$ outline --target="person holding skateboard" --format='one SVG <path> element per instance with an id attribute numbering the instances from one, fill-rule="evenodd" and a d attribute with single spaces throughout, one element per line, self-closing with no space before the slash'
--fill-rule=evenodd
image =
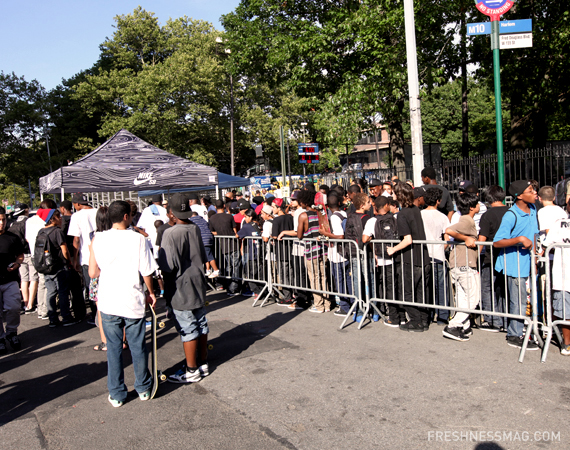
<path id="1" fill-rule="evenodd" d="M 141 400 L 149 400 L 151 391 L 152 380 L 148 367 L 148 354 L 145 341 L 145 302 L 155 306 L 156 300 L 153 289 L 152 276 L 156 269 L 156 265 L 151 249 L 146 240 L 141 234 L 131 232 L 128 228 L 131 223 L 131 207 L 126 201 L 113 201 L 109 207 L 108 214 L 113 226 L 110 230 L 96 234 L 91 243 L 91 251 L 89 255 L 89 278 L 99 277 L 97 297 L 97 306 L 100 310 L 103 328 L 107 342 L 107 349 L 109 401 L 114 408 L 122 406 L 127 397 L 127 388 L 124 382 L 122 355 L 123 349 L 123 329 L 128 341 L 135 373 L 135 388 Z M 140 279 L 141 275 L 149 292 L 146 296 Z"/>
<path id="2" fill-rule="evenodd" d="M 201 237 L 200 228 L 189 220 L 193 212 L 190 207 L 188 196 L 181 194 L 174 194 L 170 201 L 170 208 L 175 220 L 175 225 L 164 232 L 158 260 L 159 265 L 164 275 L 166 301 L 171 304 L 174 315 L 174 323 L 183 344 L 186 363 L 179 371 L 167 378 L 172 383 L 186 384 L 200 381 L 202 377 L 209 375 L 209 369 L 207 358 L 209 329 L 206 317 L 205 301 L 207 285 L 204 272 L 204 265 L 207 259 L 204 245 Z"/>

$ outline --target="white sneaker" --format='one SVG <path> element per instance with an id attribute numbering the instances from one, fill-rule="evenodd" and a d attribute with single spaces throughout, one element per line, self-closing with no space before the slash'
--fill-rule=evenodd
<path id="1" fill-rule="evenodd" d="M 169 376 L 168 376 L 167 380 L 170 382 L 180 384 L 186 384 L 200 381 L 202 377 L 199 369 L 192 371 L 185 367 L 182 368 L 174 374 Z"/>
<path id="2" fill-rule="evenodd" d="M 113 399 L 109 394 L 108 399 L 109 403 L 110 402 L 113 407 L 117 408 L 122 406 L 124 402 Z"/>
<path id="3" fill-rule="evenodd" d="M 210 278 L 215 278 L 219 276 L 219 270 L 215 270 L 217 271 L 213 271 L 207 276 Z"/>
<path id="4" fill-rule="evenodd" d="M 209 366 L 207 362 L 199 366 L 198 370 L 199 370 L 201 376 L 204 377 L 209 375 Z"/>
<path id="5" fill-rule="evenodd" d="M 205 271 L 205 276 L 208 276 L 213 272 L 209 269 Z"/>

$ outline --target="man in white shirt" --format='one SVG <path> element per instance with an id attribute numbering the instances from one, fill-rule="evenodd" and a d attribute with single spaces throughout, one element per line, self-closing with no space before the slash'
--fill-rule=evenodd
<path id="1" fill-rule="evenodd" d="M 554 204 L 555 192 L 554 188 L 551 186 L 544 186 L 539 190 L 538 194 L 543 207 L 537 212 L 537 216 L 539 225 L 539 230 L 546 235 L 558 220 L 569 218 L 567 214 L 561 207 Z"/>
<path id="2" fill-rule="evenodd" d="M 201 204 L 200 199 L 197 194 L 193 193 L 188 194 L 188 198 L 191 210 L 197 212 L 200 217 L 202 217 L 207 223 L 209 220 L 208 213 L 208 209 L 203 205 Z"/>
<path id="3" fill-rule="evenodd" d="M 98 292 L 98 304 L 101 315 L 103 328 L 107 341 L 107 349 L 109 401 L 113 407 L 121 407 L 128 393 L 124 380 L 122 359 L 123 343 L 123 329 L 126 336 L 132 357 L 135 374 L 135 389 L 143 401 L 149 399 L 152 382 L 151 374 L 148 369 L 148 354 L 145 341 L 146 322 L 145 317 L 145 304 L 149 303 L 153 308 L 156 303 L 152 281 L 152 275 L 158 267 L 143 235 L 127 229 L 131 222 L 131 207 L 126 201 L 114 201 L 109 207 L 109 217 L 112 223 L 112 229 L 98 234 L 92 242 L 89 264 L 89 274 L 92 278 L 99 277 Z M 141 275 L 149 292 L 146 296 L 140 280 Z"/>
<path id="4" fill-rule="evenodd" d="M 89 288 L 90 280 L 88 268 L 89 264 L 90 244 L 93 237 L 96 231 L 96 218 L 97 210 L 90 205 L 86 195 L 79 193 L 75 193 L 72 198 L 72 202 L 76 212 L 71 217 L 68 232 L 68 236 L 73 236 L 73 249 L 71 249 L 72 259 L 74 268 L 78 273 L 83 274 L 86 300 L 89 298 Z M 97 303 L 89 301 L 92 317 L 89 323 L 93 323 L 97 316 Z"/>
<path id="5" fill-rule="evenodd" d="M 155 221 L 160 220 L 164 223 L 168 223 L 169 219 L 165 208 L 161 206 L 162 198 L 160 194 L 152 195 L 152 204 L 143 210 L 137 224 L 137 227 L 143 229 L 148 234 L 148 238 L 147 238 L 153 249 L 155 256 L 157 256 L 158 246 L 156 246 L 157 230 L 155 226 Z"/>

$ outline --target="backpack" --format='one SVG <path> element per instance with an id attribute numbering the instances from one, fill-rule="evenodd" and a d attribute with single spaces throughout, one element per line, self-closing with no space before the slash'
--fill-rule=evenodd
<path id="1" fill-rule="evenodd" d="M 33 264 L 37 272 L 46 275 L 52 275 L 58 272 L 61 267 L 56 255 L 57 249 L 54 249 L 53 245 L 49 239 L 50 231 L 44 228 L 39 231 L 36 240 L 34 249 Z"/>
<path id="2" fill-rule="evenodd" d="M 345 232 L 344 239 L 351 240 L 355 241 L 359 249 L 363 248 L 362 238 L 363 230 L 362 218 L 368 214 L 362 214 L 352 213 L 347 216 L 345 227 Z M 356 257 L 356 248 L 352 245 L 345 245 L 344 248 L 344 257 L 348 259 Z"/>
<path id="3" fill-rule="evenodd" d="M 554 203 L 559 206 L 563 207 L 566 205 L 566 201 L 567 185 L 570 178 L 566 179 L 564 179 L 558 182 L 555 187 L 555 198 Z"/>
<path id="4" fill-rule="evenodd" d="M 392 213 L 388 213 L 384 215 L 376 216 L 376 222 L 374 232 L 375 239 L 382 240 L 398 240 L 398 236 L 396 219 Z M 387 252 L 387 245 L 375 245 L 375 254 L 381 258 L 388 259 L 392 257 Z"/>
<path id="5" fill-rule="evenodd" d="M 343 231 L 344 233 L 346 229 L 346 227 L 347 217 L 345 217 L 337 211 L 332 215 L 340 218 Z M 331 223 L 331 227 L 332 229 L 332 225 Z M 332 216 L 331 217 L 332 219 Z"/>

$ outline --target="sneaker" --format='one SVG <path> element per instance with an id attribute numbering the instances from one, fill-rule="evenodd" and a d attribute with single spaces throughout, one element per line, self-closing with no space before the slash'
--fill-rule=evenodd
<path id="1" fill-rule="evenodd" d="M 458 341 L 468 341 L 469 337 L 464 334 L 464 330 L 458 327 L 452 327 L 446 326 L 443 330 L 443 336 L 450 339 Z"/>
<path id="2" fill-rule="evenodd" d="M 296 302 L 293 302 L 287 306 L 288 309 L 293 310 L 302 310 L 303 308 L 299 306 L 298 306 Z"/>
<path id="3" fill-rule="evenodd" d="M 142 401 L 146 401 L 150 399 L 151 391 L 150 389 L 143 393 L 139 393 L 139 399 Z"/>
<path id="4" fill-rule="evenodd" d="M 65 327 L 71 326 L 76 324 L 78 323 L 74 318 L 70 318 L 68 319 L 63 319 L 61 322 L 61 324 Z"/>
<path id="5" fill-rule="evenodd" d="M 219 275 L 219 270 L 215 270 L 217 271 L 212 271 L 208 276 L 208 277 L 214 279 L 212 278 L 217 278 Z"/>
<path id="6" fill-rule="evenodd" d="M 470 325 L 468 328 L 464 328 L 463 331 L 464 336 L 469 337 L 473 335 L 472 327 Z"/>
<path id="7" fill-rule="evenodd" d="M 562 346 L 561 350 L 561 354 L 565 356 L 570 356 L 570 345 L 565 345 L 567 346 Z"/>
<path id="8" fill-rule="evenodd" d="M 321 310 L 320 310 L 314 306 L 310 308 L 309 307 L 308 311 L 313 313 L 317 313 L 320 314 L 325 312 Z"/>
<path id="9" fill-rule="evenodd" d="M 356 312 L 355 312 L 353 316 L 353 320 L 354 322 L 358 322 L 360 323 L 362 321 L 363 315 Z"/>
<path id="10" fill-rule="evenodd" d="M 282 300 L 278 300 L 276 303 L 280 306 L 282 306 L 287 307 L 295 302 L 293 301 L 295 300 L 291 299 L 286 301 Z"/>
<path id="11" fill-rule="evenodd" d="M 423 331 L 427 331 L 429 330 L 429 326 L 430 326 L 429 322 L 422 322 Z"/>
<path id="12" fill-rule="evenodd" d="M 207 362 L 203 364 L 198 368 L 198 369 L 201 376 L 204 377 L 208 376 L 209 374 L 209 366 Z"/>
<path id="13" fill-rule="evenodd" d="M 409 321 L 399 326 L 400 330 L 404 331 L 413 332 L 423 332 L 424 328 L 422 324 L 415 324 Z"/>
<path id="14" fill-rule="evenodd" d="M 50 320 L 49 325 L 50 328 L 54 328 L 59 326 L 60 324 L 61 323 L 57 320 Z"/>
<path id="15" fill-rule="evenodd" d="M 88 320 L 87 318 L 87 324 L 94 326 L 96 326 L 96 323 L 94 319 L 93 318 L 89 318 Z"/>
<path id="16" fill-rule="evenodd" d="M 29 309 L 27 307 L 25 310 L 25 314 L 27 315 L 32 314 L 37 311 L 36 310 L 36 309 L 37 308 L 33 307 Z"/>
<path id="17" fill-rule="evenodd" d="M 16 333 L 12 331 L 12 333 L 6 335 L 6 340 L 7 340 L 14 351 L 17 351 L 21 349 L 21 343 Z"/>
<path id="18" fill-rule="evenodd" d="M 48 314 L 44 315 L 38 315 L 38 319 L 43 320 L 47 320 L 50 318 L 46 315 Z"/>
<path id="19" fill-rule="evenodd" d="M 339 306 L 333 313 L 335 316 L 346 317 L 348 314 L 348 312 L 343 311 Z"/>
<path id="20" fill-rule="evenodd" d="M 242 293 L 242 296 L 247 297 L 254 297 L 255 295 L 255 293 L 250 291 L 249 291 Z"/>
<path id="21" fill-rule="evenodd" d="M 218 291 L 223 291 L 224 289 L 224 287 L 223 286 L 219 286 L 215 289 Z"/>
<path id="22" fill-rule="evenodd" d="M 521 349 L 524 341 L 524 337 L 512 336 L 507 336 L 507 342 L 509 346 Z M 527 345 L 527 350 L 538 350 L 538 346 L 534 341 L 530 340 L 529 341 Z"/>
<path id="23" fill-rule="evenodd" d="M 5 355 L 7 352 L 6 341 L 4 339 L 0 339 L 0 355 Z"/>
<path id="24" fill-rule="evenodd" d="M 205 271 L 205 276 L 208 277 L 209 277 L 212 272 L 213 271 L 209 269 Z"/>
<path id="25" fill-rule="evenodd" d="M 482 322 L 479 328 L 484 331 L 487 331 L 497 333 L 499 332 L 499 328 L 494 326 L 491 324 L 487 322 Z"/>
<path id="26" fill-rule="evenodd" d="M 225 294 L 229 297 L 234 297 L 239 295 L 240 294 L 235 292 L 233 293 L 228 292 Z"/>
<path id="27" fill-rule="evenodd" d="M 201 379 L 201 374 L 199 369 L 194 370 L 190 370 L 186 367 L 183 368 L 176 372 L 175 374 L 168 376 L 167 380 L 170 382 L 180 384 L 186 384 L 195 382 L 199 382 Z"/>
<path id="28" fill-rule="evenodd" d="M 108 399 L 108 400 L 114 408 L 117 408 L 123 406 L 123 403 L 124 402 L 113 399 L 109 394 Z"/>
<path id="29" fill-rule="evenodd" d="M 375 312 L 372 316 L 373 323 L 374 322 L 378 322 L 380 319 L 380 315 L 376 313 Z"/>
<path id="30" fill-rule="evenodd" d="M 390 319 L 385 319 L 383 322 L 383 324 L 389 327 L 398 328 L 399 328 L 400 325 L 396 322 L 389 320 Z"/>

